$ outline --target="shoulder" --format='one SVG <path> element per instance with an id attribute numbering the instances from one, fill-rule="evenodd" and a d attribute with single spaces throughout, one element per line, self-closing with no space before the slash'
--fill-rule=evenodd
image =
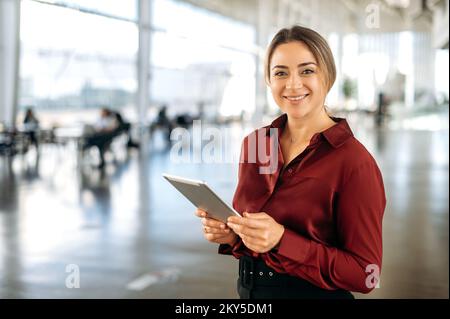
<path id="1" fill-rule="evenodd" d="M 356 174 L 371 175 L 381 176 L 381 173 L 377 163 L 374 157 L 360 141 L 352 135 L 340 148 L 336 149 L 336 154 L 339 158 L 340 166 L 342 174 L 343 180 L 348 180 L 349 177 Z"/>
<path id="2" fill-rule="evenodd" d="M 339 148 L 345 157 L 348 163 L 352 166 L 358 166 L 365 163 L 372 162 L 376 162 L 373 156 L 367 149 L 358 139 L 352 136 Z"/>

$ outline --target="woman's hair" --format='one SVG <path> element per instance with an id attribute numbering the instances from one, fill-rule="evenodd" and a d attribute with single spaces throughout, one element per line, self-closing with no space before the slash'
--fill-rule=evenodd
<path id="1" fill-rule="evenodd" d="M 334 83 L 336 78 L 336 68 L 332 52 L 326 40 L 318 33 L 311 29 L 297 25 L 290 28 L 282 28 L 273 38 L 268 48 L 265 63 L 265 77 L 268 84 L 270 81 L 270 61 L 275 50 L 279 45 L 297 41 L 303 42 L 310 50 L 318 62 L 319 67 L 324 76 L 325 86 L 328 93 Z"/>

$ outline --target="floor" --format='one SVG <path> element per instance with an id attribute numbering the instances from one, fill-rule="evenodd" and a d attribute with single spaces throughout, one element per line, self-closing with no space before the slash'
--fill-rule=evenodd
<path id="1" fill-rule="evenodd" d="M 78 162 L 74 145 L 42 145 L 38 152 L 32 150 L 25 155 L 12 158 L 0 157 L 0 298 L 237 298 L 236 285 L 237 261 L 231 257 L 218 255 L 216 246 L 205 241 L 202 236 L 200 222 L 193 214 L 194 208 L 160 176 L 165 172 L 205 180 L 227 200 L 231 201 L 236 182 L 237 170 L 236 164 L 241 139 L 252 127 L 233 124 L 220 129 L 224 152 L 214 157 L 206 157 L 205 140 L 202 146 L 191 143 L 197 153 L 187 155 L 164 147 L 164 142 L 158 133 L 145 141 L 140 151 L 132 150 L 124 152 L 119 145 L 115 146 L 114 157 L 107 158 L 108 164 L 105 170 L 97 170 L 95 152 Z M 383 173 L 388 202 L 384 220 L 384 255 L 380 287 L 368 295 L 355 294 L 357 298 L 449 298 L 449 292 L 449 219 L 449 128 L 432 127 L 416 129 L 393 125 L 375 128 L 371 119 L 350 115 L 348 120 L 356 136 L 376 158 Z"/>

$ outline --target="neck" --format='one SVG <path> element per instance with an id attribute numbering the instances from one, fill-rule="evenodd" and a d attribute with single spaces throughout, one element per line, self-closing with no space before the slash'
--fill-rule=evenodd
<path id="1" fill-rule="evenodd" d="M 327 129 L 336 123 L 326 114 L 324 107 L 320 112 L 310 117 L 306 118 L 293 118 L 288 115 L 288 119 L 285 128 L 287 135 L 291 142 L 296 143 L 300 141 L 308 143 L 314 134 L 321 132 Z"/>

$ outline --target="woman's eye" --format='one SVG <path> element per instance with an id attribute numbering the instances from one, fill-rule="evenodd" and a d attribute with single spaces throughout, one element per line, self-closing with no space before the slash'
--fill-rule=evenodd
<path id="1" fill-rule="evenodd" d="M 308 69 L 305 70 L 301 73 L 304 74 L 310 74 L 314 73 L 314 70 Z"/>
<path id="2" fill-rule="evenodd" d="M 281 71 L 277 72 L 273 75 L 278 76 L 284 76 L 287 74 L 285 72 Z"/>

